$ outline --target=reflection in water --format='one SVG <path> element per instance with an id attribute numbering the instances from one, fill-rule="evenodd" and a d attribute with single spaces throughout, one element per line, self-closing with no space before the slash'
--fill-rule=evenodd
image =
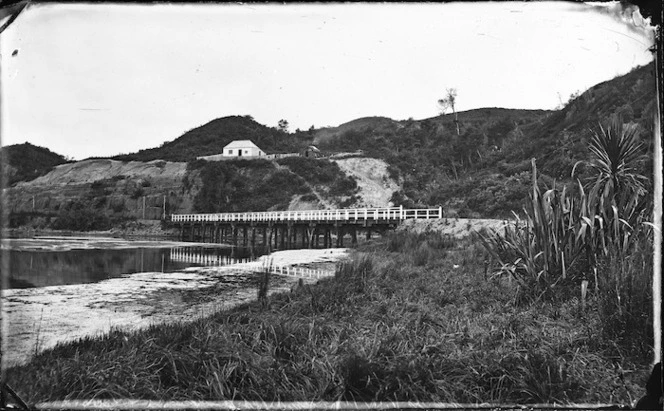
<path id="1" fill-rule="evenodd" d="M 242 249 L 230 249 L 222 249 L 212 250 L 202 247 L 178 247 L 170 249 L 170 261 L 191 264 L 189 265 L 216 266 L 227 265 L 239 263 L 246 263 L 255 260 L 256 254 L 250 250 Z M 218 251 L 223 250 L 223 252 Z"/>
<path id="2" fill-rule="evenodd" d="M 129 274 L 144 272 L 175 272 L 191 266 L 225 265 L 251 261 L 264 253 L 256 249 L 208 247 L 193 247 L 159 248 L 102 249 L 55 251 L 31 250 L 9 250 L 9 288 L 23 288 L 92 283 Z"/>

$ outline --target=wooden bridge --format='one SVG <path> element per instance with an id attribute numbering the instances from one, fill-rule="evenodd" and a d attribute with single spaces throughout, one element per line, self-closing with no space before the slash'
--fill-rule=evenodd
<path id="1" fill-rule="evenodd" d="M 344 236 L 350 235 L 352 243 L 357 244 L 357 232 L 363 230 L 368 240 L 373 232 L 381 232 L 394 228 L 401 222 L 407 219 L 442 219 L 442 208 L 416 209 L 405 209 L 401 207 L 319 210 L 194 214 L 172 214 L 169 221 L 180 228 L 180 240 L 194 241 L 229 242 L 233 244 L 256 245 L 257 237 L 262 239 L 262 244 L 270 247 L 289 248 L 297 247 L 299 237 L 300 248 L 312 248 L 321 246 L 321 235 L 323 247 L 333 247 L 333 235 L 338 247 L 343 247 Z"/>

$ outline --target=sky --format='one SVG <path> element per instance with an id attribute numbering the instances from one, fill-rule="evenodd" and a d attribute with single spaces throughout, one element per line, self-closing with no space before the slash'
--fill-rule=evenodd
<path id="1" fill-rule="evenodd" d="M 617 3 L 522 2 L 493 2 L 489 3 L 289 4 L 188 4 L 46 4 L 29 6 L 0 36 L 0 144 L 7 145 L 29 142 L 79 161 L 92 156 L 108 156 L 156 147 L 216 118 L 232 115 L 250 115 L 258 122 L 274 128 L 280 119 L 287 119 L 291 130 L 337 125 L 365 116 L 385 116 L 396 120 L 430 118 L 440 114 L 439 101 L 449 87 L 457 90 L 456 111 L 485 107 L 553 109 L 567 101 L 572 93 L 580 92 L 653 60 L 654 28 L 632 7 L 623 8 Z"/>

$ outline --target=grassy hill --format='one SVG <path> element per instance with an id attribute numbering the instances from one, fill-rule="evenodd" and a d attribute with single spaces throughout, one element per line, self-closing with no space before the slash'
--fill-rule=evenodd
<path id="1" fill-rule="evenodd" d="M 360 130 L 369 129 L 377 131 L 379 130 L 384 132 L 395 129 L 399 126 L 399 122 L 386 117 L 363 117 L 342 124 L 336 127 L 327 127 L 316 130 L 314 134 L 314 142 L 317 144 L 324 142 L 340 134 L 353 130 Z"/>
<path id="2" fill-rule="evenodd" d="M 11 186 L 17 182 L 22 181 L 29 181 L 47 173 L 54 167 L 67 162 L 64 156 L 50 151 L 46 148 L 37 146 L 27 143 L 7 146 L 2 148 L 1 153 L 2 172 L 6 174 L 7 178 L 7 184 Z"/>
<path id="3" fill-rule="evenodd" d="M 297 152 L 311 144 L 312 136 L 307 132 L 288 133 L 256 123 L 250 116 L 230 116 L 216 119 L 191 130 L 174 140 L 167 142 L 156 148 L 141 150 L 137 153 L 114 156 L 113 159 L 126 161 L 130 160 L 139 161 L 165 160 L 170 161 L 189 161 L 194 160 L 199 156 L 212 155 L 221 153 L 224 146 L 235 140 L 251 140 L 268 154 L 279 153 Z"/>
<path id="4" fill-rule="evenodd" d="M 652 136 L 653 118 L 656 108 L 656 89 L 654 63 L 651 64 L 638 68 L 627 74 L 599 84 L 591 88 L 570 102 L 561 110 L 554 113 L 542 122 L 531 124 L 524 132 L 526 138 L 522 141 L 514 142 L 508 146 L 509 150 L 506 154 L 506 160 L 515 161 L 529 157 L 541 158 L 541 169 L 555 178 L 568 178 L 571 169 L 576 161 L 587 158 L 587 143 L 591 135 L 591 129 L 598 129 L 598 124 L 607 120 L 611 115 L 618 114 L 622 116 L 624 122 L 633 122 L 639 125 L 643 131 L 642 136 Z M 645 137 L 647 145 L 650 154 L 652 149 L 650 137 Z"/>
<path id="5" fill-rule="evenodd" d="M 460 132 L 457 136 L 452 114 L 421 120 L 393 121 L 391 125 L 383 118 L 346 123 L 335 130 L 328 129 L 318 144 L 321 149 L 328 151 L 349 151 L 361 149 L 369 156 L 384 159 L 389 163 L 392 176 L 402 182 L 403 190 L 392 198 L 396 203 L 408 206 L 428 206 L 441 205 L 452 212 L 464 216 L 500 217 L 510 215 L 512 210 L 520 210 L 528 192 L 531 159 L 536 157 L 542 185 L 552 185 L 554 180 L 564 183 L 572 181 L 570 173 L 577 161 L 587 158 L 587 142 L 595 129 L 612 115 L 620 114 L 625 122 L 639 123 L 644 142 L 650 151 L 653 112 L 656 108 L 654 67 L 652 63 L 622 76 L 595 86 L 568 103 L 562 110 L 556 111 L 485 108 L 458 113 Z M 652 168 L 652 161 L 645 160 L 641 171 L 648 174 Z"/>

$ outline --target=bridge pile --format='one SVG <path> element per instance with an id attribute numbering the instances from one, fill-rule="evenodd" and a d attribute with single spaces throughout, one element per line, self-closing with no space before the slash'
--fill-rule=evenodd
<path id="1" fill-rule="evenodd" d="M 343 247 L 344 237 L 350 235 L 352 243 L 356 245 L 358 232 L 364 231 L 368 240 L 373 232 L 382 232 L 394 228 L 401 222 L 407 219 L 435 219 L 442 218 L 442 208 L 422 209 L 405 209 L 401 207 L 387 207 L 383 208 L 372 208 L 325 210 L 285 211 L 230 213 L 189 214 L 172 214 L 169 221 L 180 228 L 180 240 L 185 241 L 195 241 L 249 245 L 256 246 L 257 237 L 264 245 L 279 248 L 293 248 L 300 244 L 300 248 L 327 247 Z"/>

